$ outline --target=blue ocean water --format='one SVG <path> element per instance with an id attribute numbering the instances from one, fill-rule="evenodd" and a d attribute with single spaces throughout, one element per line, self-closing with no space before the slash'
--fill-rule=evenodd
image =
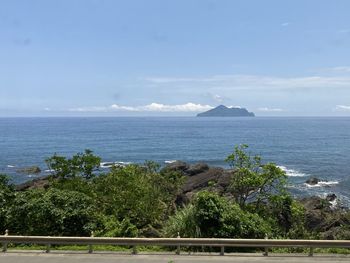
<path id="1" fill-rule="evenodd" d="M 147 160 L 153 160 L 162 164 L 169 160 L 181 160 L 192 163 L 202 161 L 212 165 L 225 166 L 224 158 L 233 150 L 234 145 L 243 144 L 249 144 L 251 152 L 262 155 L 264 160 L 274 162 L 286 170 L 290 180 L 290 190 L 297 195 L 302 195 L 335 193 L 344 200 L 350 201 L 350 118 L 288 118 L 267 117 L 245 118 L 207 118 L 185 117 L 130 117 L 100 118 L 0 118 L 0 173 L 5 173 L 10 175 L 15 183 L 24 182 L 36 176 L 20 174 L 15 171 L 19 168 L 34 165 L 40 166 L 44 172 L 47 168 L 44 159 L 56 153 L 69 156 L 88 148 L 92 150 L 106 162 L 117 161 L 141 163 Z M 304 183 L 311 175 L 329 181 L 315 187 L 307 187 Z"/>

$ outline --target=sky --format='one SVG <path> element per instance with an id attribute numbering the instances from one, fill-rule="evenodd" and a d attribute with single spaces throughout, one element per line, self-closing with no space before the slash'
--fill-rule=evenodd
<path id="1" fill-rule="evenodd" d="M 0 0 L 0 117 L 26 116 L 191 116 L 221 104 L 232 107 L 244 107 L 260 116 L 350 116 L 350 1 L 346 0 L 264 0 L 146 0 L 30 0 Z"/>

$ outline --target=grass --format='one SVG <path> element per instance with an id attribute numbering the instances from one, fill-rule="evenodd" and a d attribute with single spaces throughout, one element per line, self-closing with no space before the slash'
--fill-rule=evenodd
<path id="1" fill-rule="evenodd" d="M 102 245 L 93 245 L 93 251 L 100 251 L 123 252 L 128 252 L 132 254 L 133 248 L 129 246 L 124 246 Z M 51 251 L 88 251 L 90 246 L 86 245 L 52 245 L 50 248 Z M 48 247 L 45 245 L 39 245 L 35 244 L 31 245 L 23 244 L 16 244 L 18 245 L 9 244 L 7 249 L 12 251 L 19 250 L 41 250 L 45 251 Z M 168 248 L 157 246 L 137 246 L 137 252 L 168 252 L 174 250 Z"/>
<path id="2" fill-rule="evenodd" d="M 118 252 L 133 253 L 133 247 L 127 246 L 100 245 L 95 245 L 91 248 L 95 251 L 102 252 L 102 251 L 109 252 Z M 34 245 L 22 244 L 8 244 L 8 251 L 24 250 L 33 251 L 33 250 L 46 251 L 47 247 L 44 245 L 40 245 L 32 244 Z M 51 251 L 79 251 L 86 252 L 89 250 L 89 246 L 85 245 L 52 245 L 50 248 Z M 350 255 L 350 249 L 342 248 L 314 248 L 314 254 L 335 254 Z M 150 246 L 137 246 L 137 252 L 175 252 L 176 249 L 172 247 Z M 310 250 L 309 248 L 273 248 L 268 251 L 271 253 L 281 253 L 285 254 L 294 253 L 301 253 L 308 254 Z M 201 248 L 193 249 L 184 247 L 181 251 L 184 253 L 191 251 L 193 252 L 197 251 L 201 251 Z M 217 252 L 214 248 L 214 250 L 208 248 L 203 251 L 210 252 Z M 254 251 L 257 253 L 263 253 L 263 250 L 257 249 Z M 226 248 L 226 250 L 229 254 L 232 249 Z M 253 254 L 254 252 L 252 249 L 248 251 Z M 244 250 L 240 250 L 240 253 L 244 252 Z"/>
<path id="3" fill-rule="evenodd" d="M 350 253 L 350 249 L 344 248 L 315 248 L 313 252 L 315 254 L 340 254 L 349 255 Z M 308 254 L 310 250 L 309 248 L 274 248 L 270 249 L 270 252 L 275 253 L 303 253 Z"/>

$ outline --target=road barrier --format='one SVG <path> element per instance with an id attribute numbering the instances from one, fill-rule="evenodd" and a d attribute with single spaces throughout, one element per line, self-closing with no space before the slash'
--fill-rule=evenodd
<path id="1" fill-rule="evenodd" d="M 34 236 L 21 236 L 9 235 L 7 231 L 4 235 L 0 235 L 0 242 L 2 245 L 2 251 L 6 253 L 8 244 L 31 244 L 46 245 L 46 253 L 50 252 L 51 245 L 84 245 L 88 246 L 88 252 L 93 253 L 93 245 L 112 245 L 129 246 L 133 247 L 133 254 L 137 254 L 137 246 L 171 246 L 176 247 L 176 253 L 180 255 L 180 246 L 193 247 L 217 247 L 221 248 L 220 255 L 224 255 L 225 247 L 254 248 L 261 248 L 265 249 L 264 255 L 268 256 L 268 248 L 309 248 L 309 256 L 313 255 L 314 248 L 350 248 L 350 240 L 292 240 L 262 239 L 237 239 L 215 238 L 139 238 L 119 238 L 97 237 L 68 237 Z"/>

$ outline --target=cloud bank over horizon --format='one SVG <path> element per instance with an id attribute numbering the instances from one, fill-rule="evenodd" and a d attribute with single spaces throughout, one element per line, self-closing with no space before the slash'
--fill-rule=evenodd
<path id="1" fill-rule="evenodd" d="M 141 106 L 126 106 L 115 104 L 105 107 L 101 106 L 101 107 L 92 106 L 94 107 L 85 107 L 71 108 L 67 111 L 74 112 L 116 112 L 120 111 L 133 112 L 199 112 L 206 111 L 213 108 L 213 106 L 207 105 L 197 104 L 189 102 L 190 103 L 175 105 L 170 105 L 158 103 L 152 103 L 147 105 Z"/>

